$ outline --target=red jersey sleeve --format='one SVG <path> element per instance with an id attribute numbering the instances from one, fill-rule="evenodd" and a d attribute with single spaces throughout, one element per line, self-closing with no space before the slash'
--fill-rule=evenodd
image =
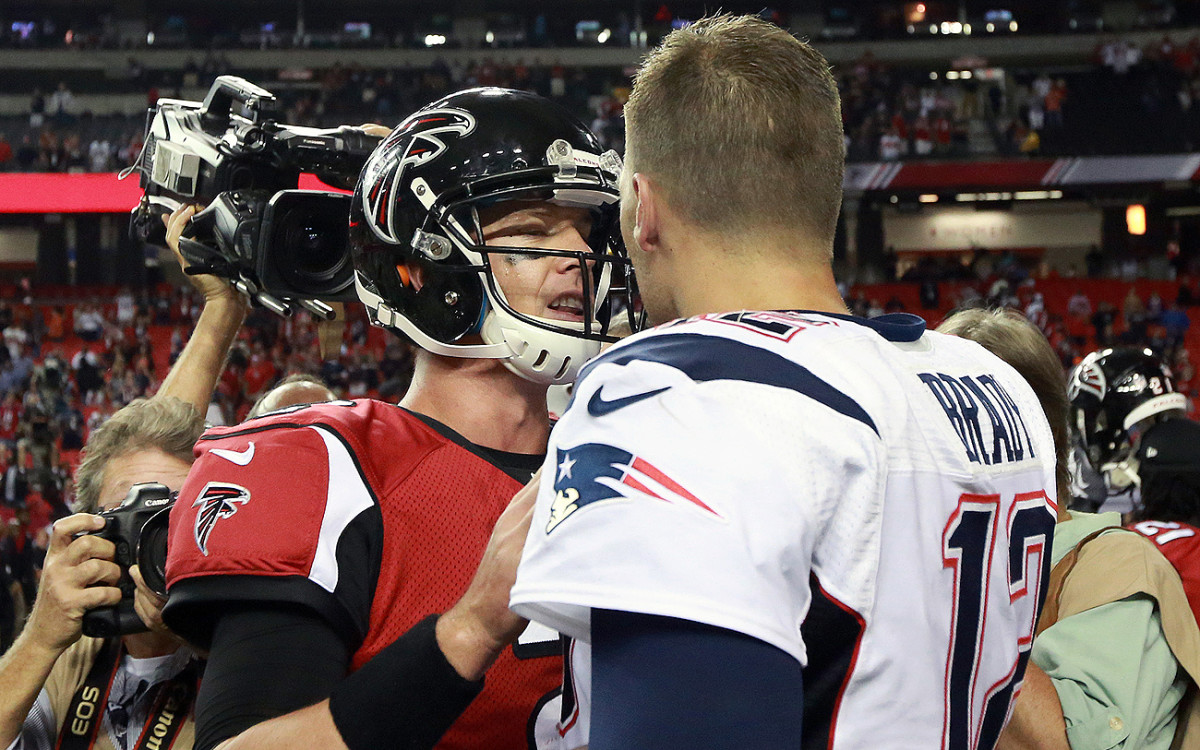
<path id="1" fill-rule="evenodd" d="M 163 616 L 170 627 L 199 645 L 207 645 L 215 618 L 227 607 L 251 602 L 302 605 L 321 615 L 353 646 L 366 635 L 382 540 L 382 522 L 376 496 L 350 446 L 358 441 L 346 439 L 346 425 L 319 421 L 322 409 L 314 408 L 305 413 L 254 421 L 240 427 L 211 429 L 196 446 L 197 459 L 171 513 L 167 568 L 169 600 Z M 354 408 L 349 402 L 325 409 Z"/>

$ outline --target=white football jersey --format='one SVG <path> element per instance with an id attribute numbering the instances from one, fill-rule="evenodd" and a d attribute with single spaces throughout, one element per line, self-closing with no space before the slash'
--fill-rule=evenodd
<path id="1" fill-rule="evenodd" d="M 629 338 L 587 365 L 576 384 L 572 404 L 553 431 L 533 521 L 512 598 L 514 611 L 588 644 L 592 607 L 687 619 L 744 633 L 784 650 L 804 666 L 804 748 L 990 749 L 1003 726 L 1022 678 L 1049 569 L 1049 551 L 1056 506 L 1052 434 L 1034 393 L 1017 372 L 973 342 L 924 330 L 924 322 L 909 314 L 867 320 L 810 312 L 738 312 L 679 321 Z M 562 734 L 571 747 L 586 744 L 586 696 L 564 694 Z"/>

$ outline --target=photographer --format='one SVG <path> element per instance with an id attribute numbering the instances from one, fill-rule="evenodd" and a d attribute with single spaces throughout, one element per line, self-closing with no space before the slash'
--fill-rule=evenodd
<path id="1" fill-rule="evenodd" d="M 188 343 L 156 397 L 128 404 L 90 436 L 77 477 L 79 512 L 54 524 L 39 594 L 26 628 L 0 664 L 0 748 L 91 748 L 127 750 L 153 740 L 158 748 L 192 746 L 191 702 L 199 679 L 193 652 L 161 625 L 162 601 L 147 588 L 135 566 L 130 572 L 138 586 L 133 605 L 149 631 L 111 639 L 81 637 L 82 619 L 87 610 L 118 603 L 122 592 L 114 585 L 122 573 L 113 561 L 115 544 L 91 533 L 103 528 L 104 520 L 91 514 L 119 506 L 133 484 L 156 481 L 178 491 L 192 463 L 192 446 L 204 429 L 202 415 L 247 306 L 243 298 L 212 277 L 193 277 L 193 284 L 205 295 L 205 308 Z M 168 232 L 177 236 L 193 211 L 185 207 L 168 220 Z"/>

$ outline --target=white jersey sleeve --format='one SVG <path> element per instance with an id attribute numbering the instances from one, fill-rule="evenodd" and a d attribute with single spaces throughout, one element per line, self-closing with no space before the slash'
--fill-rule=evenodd
<path id="1" fill-rule="evenodd" d="M 815 545 L 836 509 L 849 498 L 862 498 L 865 510 L 880 493 L 881 444 L 870 418 L 857 404 L 796 363 L 765 349 L 718 337 L 670 333 L 639 338 L 613 350 L 591 368 L 578 385 L 572 405 L 553 432 L 535 514 L 512 599 L 515 611 L 588 643 L 590 607 L 614 609 L 687 619 L 748 634 L 784 650 L 803 664 L 807 660 L 800 630 L 811 600 L 809 579 Z M 851 555 L 874 558 L 877 549 L 847 550 Z"/>

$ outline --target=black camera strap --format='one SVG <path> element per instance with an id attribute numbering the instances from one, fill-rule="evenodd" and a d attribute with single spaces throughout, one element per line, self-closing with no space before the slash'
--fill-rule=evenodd
<path id="1" fill-rule="evenodd" d="M 60 729 L 56 750 L 86 750 L 92 747 L 100 726 L 100 718 L 106 706 L 106 700 L 119 664 L 122 649 L 120 639 L 110 639 L 98 654 L 83 683 L 73 696 Z"/>
<path id="2" fill-rule="evenodd" d="M 119 637 L 109 641 L 98 655 L 86 678 L 71 700 L 66 717 L 60 730 L 55 750 L 89 750 L 93 748 L 101 723 L 100 719 L 107 705 L 107 697 L 119 668 L 123 651 Z M 185 720 L 190 715 L 197 688 L 198 664 L 194 660 L 172 679 L 157 686 L 154 702 L 137 741 L 132 747 L 136 750 L 166 750 L 174 743 Z"/>

